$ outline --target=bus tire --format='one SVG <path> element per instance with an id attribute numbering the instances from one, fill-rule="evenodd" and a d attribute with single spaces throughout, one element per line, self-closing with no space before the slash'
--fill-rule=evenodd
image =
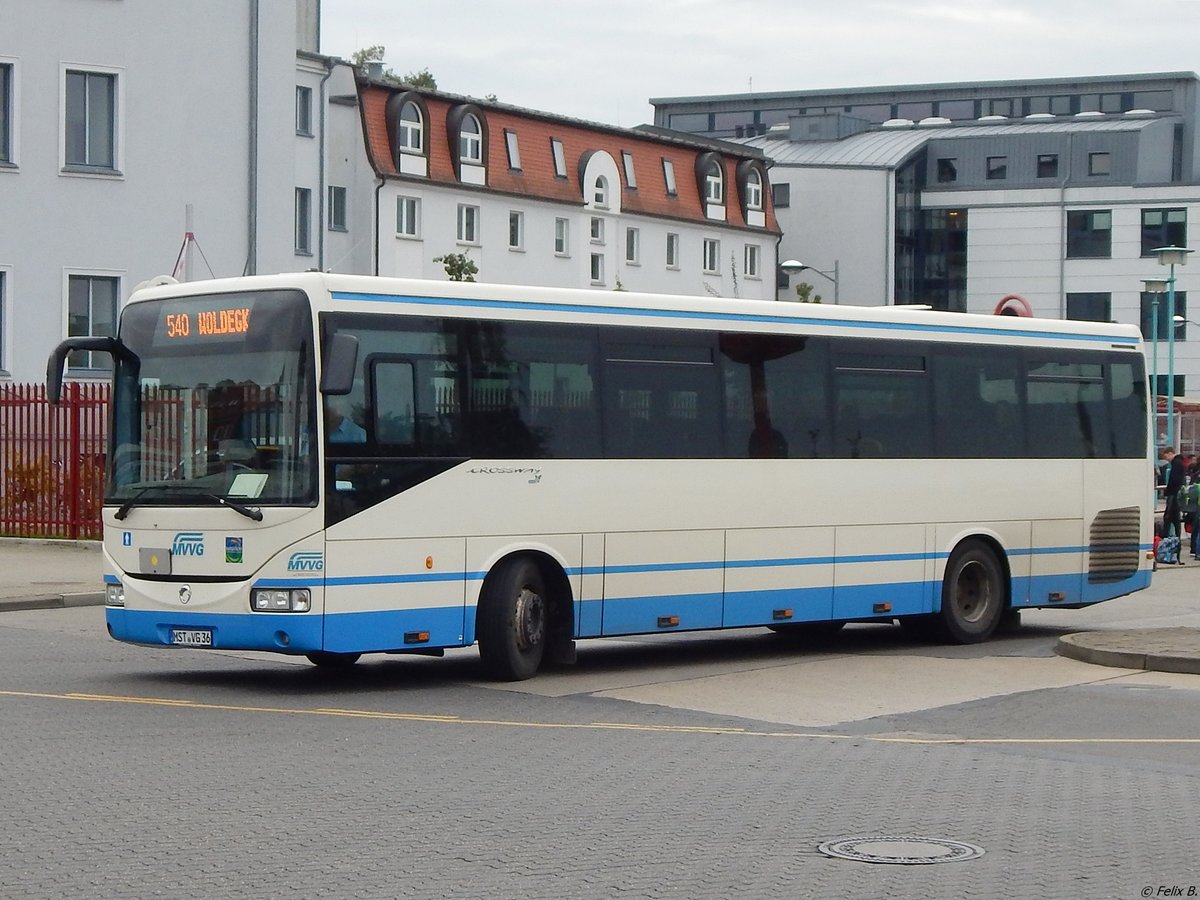
<path id="1" fill-rule="evenodd" d="M 308 660 L 320 669 L 337 670 L 347 669 L 354 665 L 360 658 L 360 653 L 339 653 L 323 651 L 316 651 L 306 654 Z"/>
<path id="2" fill-rule="evenodd" d="M 537 672 L 545 653 L 550 622 L 550 609 L 542 572 L 534 560 L 528 557 L 513 557 L 503 562 L 488 576 L 481 593 L 477 612 L 476 625 L 480 656 L 485 672 L 491 677 L 501 680 L 515 681 L 528 679 Z"/>
<path id="3" fill-rule="evenodd" d="M 954 643 L 965 644 L 982 642 L 991 637 L 1001 621 L 1007 606 L 1005 574 L 999 560 L 990 546 L 980 540 L 967 540 L 954 549 L 947 563 L 942 586 L 941 609 L 936 620 L 943 637 Z"/>

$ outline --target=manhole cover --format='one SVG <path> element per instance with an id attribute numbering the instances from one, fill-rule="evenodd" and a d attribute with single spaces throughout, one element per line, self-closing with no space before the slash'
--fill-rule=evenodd
<path id="1" fill-rule="evenodd" d="M 963 861 L 978 858 L 984 854 L 984 850 L 972 844 L 944 839 L 907 836 L 877 836 L 870 837 L 846 838 L 822 843 L 818 848 L 819 852 L 832 857 L 879 864 L 913 865 Z"/>

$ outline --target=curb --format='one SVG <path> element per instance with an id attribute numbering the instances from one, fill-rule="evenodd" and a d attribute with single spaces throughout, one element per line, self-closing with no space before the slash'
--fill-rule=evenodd
<path id="1" fill-rule="evenodd" d="M 85 592 L 83 593 L 55 594 L 36 595 L 22 598 L 0 599 L 0 612 L 13 611 L 69 608 L 105 605 L 105 594 L 101 592 Z"/>
<path id="2" fill-rule="evenodd" d="M 1088 632 L 1066 635 L 1058 639 L 1055 650 L 1058 655 L 1091 664 L 1128 669 L 1200 675 L 1200 644 L 1196 641 L 1197 630 L 1189 628 L 1112 632 Z"/>

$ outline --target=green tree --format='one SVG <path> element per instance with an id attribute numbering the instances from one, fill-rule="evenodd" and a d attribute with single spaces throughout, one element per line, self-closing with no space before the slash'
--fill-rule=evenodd
<path id="1" fill-rule="evenodd" d="M 432 90 L 437 90 L 438 86 L 435 77 L 427 67 L 404 75 L 399 75 L 393 70 L 389 68 L 384 69 L 382 75 L 383 79 L 394 84 L 403 85 Z M 369 64 L 375 62 L 383 64 L 387 48 L 383 45 L 372 45 L 354 52 L 351 56 L 351 61 L 358 70 L 365 74 Z"/>
<path id="2" fill-rule="evenodd" d="M 450 253 L 433 258 L 433 262 L 442 264 L 450 281 L 471 282 L 475 281 L 474 275 L 478 273 L 478 268 L 475 262 L 462 253 Z"/>
<path id="3" fill-rule="evenodd" d="M 822 298 L 820 294 L 815 294 L 813 285 L 802 282 L 796 285 L 796 292 L 799 302 L 806 303 L 822 303 Z"/>

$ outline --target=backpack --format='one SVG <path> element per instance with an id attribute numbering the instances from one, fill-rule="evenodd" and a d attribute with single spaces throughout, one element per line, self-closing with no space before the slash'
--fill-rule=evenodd
<path id="1" fill-rule="evenodd" d="M 1173 534 L 1168 534 L 1159 540 L 1155 549 L 1155 554 L 1156 562 L 1163 564 L 1174 565 L 1179 563 L 1180 539 Z"/>
<path id="2" fill-rule="evenodd" d="M 1180 509 L 1182 513 L 1193 513 L 1200 512 L 1200 484 L 1191 484 L 1179 489 L 1177 501 Z"/>

